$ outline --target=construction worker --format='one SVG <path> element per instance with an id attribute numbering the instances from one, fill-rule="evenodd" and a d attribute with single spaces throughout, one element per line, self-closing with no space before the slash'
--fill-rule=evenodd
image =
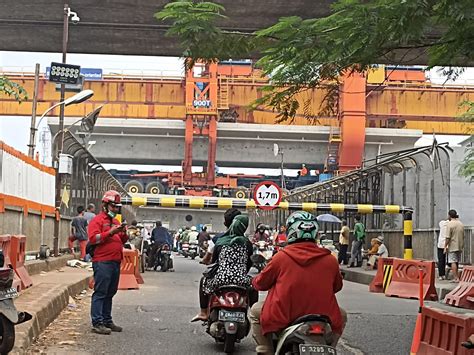
<path id="1" fill-rule="evenodd" d="M 92 257 L 94 276 L 94 290 L 91 305 L 92 331 L 98 334 L 108 335 L 112 332 L 121 332 L 122 328 L 113 323 L 111 314 L 112 308 L 112 298 L 117 292 L 120 274 L 120 266 L 123 255 L 123 245 L 127 242 L 128 238 L 126 231 L 126 224 L 121 224 L 115 217 L 119 213 L 121 205 L 121 196 L 117 191 L 109 190 L 104 195 L 102 199 L 102 211 L 97 216 L 93 218 L 88 227 L 88 234 L 89 242 L 92 247 L 89 247 L 89 253 Z"/>
<path id="2" fill-rule="evenodd" d="M 309 171 L 308 170 L 305 164 L 302 164 L 301 172 L 300 175 L 303 176 L 307 176 Z"/>

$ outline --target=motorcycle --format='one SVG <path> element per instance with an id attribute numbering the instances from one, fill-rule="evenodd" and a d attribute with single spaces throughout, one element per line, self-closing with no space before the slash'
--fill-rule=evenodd
<path id="1" fill-rule="evenodd" d="M 194 260 L 198 254 L 198 241 L 191 241 L 189 244 L 188 254 L 191 259 Z"/>
<path id="2" fill-rule="evenodd" d="M 144 273 L 147 268 L 149 262 L 150 254 L 151 250 L 149 242 L 143 239 L 142 240 L 140 251 L 140 273 Z"/>
<path id="3" fill-rule="evenodd" d="M 8 354 L 12 349 L 15 342 L 15 325 L 18 325 L 32 319 L 32 315 L 26 312 L 18 312 L 14 304 L 13 299 L 19 296 L 16 289 L 12 287 L 14 276 L 14 270 L 8 267 L 4 268 L 3 252 L 0 257 L 0 329 L 0 354 Z"/>
<path id="4" fill-rule="evenodd" d="M 322 315 L 314 315 L 312 314 L 303 316 L 294 321 L 291 325 L 278 335 L 273 336 L 274 347 L 276 355 L 282 354 L 293 355 L 301 354 L 336 355 L 336 348 L 331 345 L 334 339 L 334 334 L 332 331 L 329 318 Z"/>
<path id="5" fill-rule="evenodd" d="M 189 255 L 189 247 L 190 247 L 189 243 L 182 243 L 181 248 L 181 255 L 183 255 L 186 259 Z"/>
<path id="6" fill-rule="evenodd" d="M 160 271 L 165 272 L 173 268 L 173 261 L 171 255 L 172 252 L 170 246 L 167 244 L 163 244 L 157 251 L 157 256 L 156 254 L 155 261 L 154 270 L 156 271 L 157 268 L 160 267 Z"/>
<path id="7" fill-rule="evenodd" d="M 199 248 L 199 256 L 201 259 L 204 258 L 205 254 L 207 253 L 208 245 L 208 241 L 206 240 L 207 241 L 203 241 L 201 246 Z"/>
<path id="8" fill-rule="evenodd" d="M 247 288 L 233 285 L 229 285 L 220 288 L 211 295 L 208 308 L 208 312 L 209 316 L 207 321 L 202 324 L 207 326 L 206 332 L 212 336 L 218 342 L 224 342 L 224 353 L 234 352 L 235 343 L 247 336 L 250 330 L 250 324 L 247 315 L 249 304 Z"/>
<path id="9" fill-rule="evenodd" d="M 260 272 L 264 269 L 267 264 L 271 259 L 273 255 L 273 248 L 268 242 L 264 241 L 259 241 L 255 243 L 255 253 L 250 257 L 254 267 Z"/>

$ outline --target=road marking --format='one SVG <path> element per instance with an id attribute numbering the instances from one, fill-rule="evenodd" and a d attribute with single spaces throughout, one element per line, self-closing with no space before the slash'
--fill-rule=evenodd
<path id="1" fill-rule="evenodd" d="M 359 349 L 353 347 L 348 344 L 345 339 L 341 337 L 338 342 L 338 344 L 346 350 L 355 355 L 364 355 L 364 352 L 363 352 Z"/>

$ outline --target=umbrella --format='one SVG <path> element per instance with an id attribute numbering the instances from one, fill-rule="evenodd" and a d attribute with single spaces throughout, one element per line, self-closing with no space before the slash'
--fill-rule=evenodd
<path id="1" fill-rule="evenodd" d="M 341 220 L 337 217 L 331 214 L 323 214 L 316 217 L 318 222 L 337 223 L 341 223 Z"/>

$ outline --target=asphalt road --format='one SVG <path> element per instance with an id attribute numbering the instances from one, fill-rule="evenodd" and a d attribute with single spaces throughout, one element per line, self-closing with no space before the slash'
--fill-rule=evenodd
<path id="1" fill-rule="evenodd" d="M 215 343 L 200 324 L 188 322 L 198 312 L 198 282 L 204 267 L 198 263 L 178 256 L 175 260 L 175 272 L 146 272 L 145 283 L 138 291 L 120 291 L 114 299 L 113 317 L 116 323 L 124 327 L 124 332 L 103 336 L 90 333 L 88 322 L 88 304 L 84 305 L 78 313 L 82 321 L 77 320 L 77 313 L 73 325 L 84 336 L 76 337 L 74 341 L 59 348 L 53 344 L 47 344 L 41 349 L 48 353 L 54 353 L 103 354 L 214 354 L 222 353 L 222 345 Z M 368 293 L 368 286 L 345 282 L 343 289 L 338 295 L 339 304 L 348 312 L 348 323 L 344 334 L 338 346 L 338 354 L 408 354 L 410 347 L 417 310 L 417 301 L 385 297 L 384 295 Z M 250 336 L 235 347 L 238 354 L 254 354 L 254 343 Z M 67 322 L 67 314 L 64 321 Z"/>

